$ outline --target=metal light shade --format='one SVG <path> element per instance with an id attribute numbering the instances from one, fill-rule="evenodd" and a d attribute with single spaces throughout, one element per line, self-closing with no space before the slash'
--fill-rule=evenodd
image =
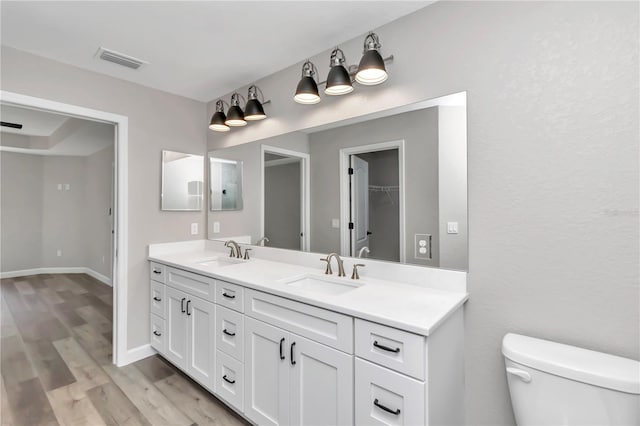
<path id="1" fill-rule="evenodd" d="M 350 74 L 344 65 L 346 62 L 346 58 L 343 51 L 338 46 L 331 52 L 330 63 L 330 71 L 327 78 L 325 90 L 325 94 L 330 95 L 341 95 L 349 93 L 353 91 L 353 88 Z"/>
<path id="2" fill-rule="evenodd" d="M 315 80 L 310 76 L 303 76 L 299 82 L 296 90 L 294 98 L 295 102 L 303 104 L 315 104 L 320 102 L 320 98 L 317 85 Z"/>
<path id="3" fill-rule="evenodd" d="M 247 103 L 245 108 L 244 119 L 246 120 L 253 121 L 265 119 L 267 117 L 265 113 L 262 105 L 258 99 L 250 99 Z"/>
<path id="4" fill-rule="evenodd" d="M 238 127 L 244 126 L 248 123 L 245 120 L 244 114 L 241 108 L 237 105 L 232 105 L 229 109 L 225 123 L 227 126 Z"/>
<path id="5" fill-rule="evenodd" d="M 226 132 L 230 130 L 229 126 L 225 125 L 226 117 L 223 111 L 216 111 L 213 115 L 210 122 L 209 128 L 214 131 L 222 132 Z"/>
<path id="6" fill-rule="evenodd" d="M 363 55 L 359 64 L 358 70 L 355 76 L 355 80 L 359 83 L 365 85 L 376 85 L 382 83 L 387 80 L 388 76 L 385 66 L 384 60 L 377 49 L 366 50 Z"/>

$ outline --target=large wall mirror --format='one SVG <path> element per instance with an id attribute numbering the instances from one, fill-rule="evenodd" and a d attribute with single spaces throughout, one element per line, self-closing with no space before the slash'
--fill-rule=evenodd
<path id="1" fill-rule="evenodd" d="M 204 176 L 204 156 L 171 151 L 162 151 L 162 176 L 161 199 L 161 209 L 164 211 L 198 211 L 202 210 L 203 200 Z"/>
<path id="2" fill-rule="evenodd" d="M 234 212 L 209 212 L 209 238 L 221 240 L 233 239 L 241 243 L 322 253 L 338 252 L 343 256 L 358 257 L 459 270 L 467 270 L 467 172 L 466 93 L 459 93 L 350 120 L 210 152 L 209 157 L 244 162 L 244 210 Z"/>

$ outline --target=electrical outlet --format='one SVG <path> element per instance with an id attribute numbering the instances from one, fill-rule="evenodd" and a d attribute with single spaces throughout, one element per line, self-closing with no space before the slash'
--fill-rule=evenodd
<path id="1" fill-rule="evenodd" d="M 62 191 L 63 189 L 63 185 L 62 183 L 58 183 L 57 185 L 57 189 L 58 191 Z"/>
<path id="2" fill-rule="evenodd" d="M 427 260 L 432 259 L 432 252 L 431 254 L 432 246 L 432 234 L 415 234 L 414 239 L 415 240 L 414 247 L 414 257 L 417 259 L 422 259 Z"/>
<path id="3" fill-rule="evenodd" d="M 198 233 L 198 223 L 192 223 L 191 226 L 191 235 L 197 235 Z"/>
<path id="4" fill-rule="evenodd" d="M 213 233 L 220 233 L 220 222 L 216 222 L 218 221 L 214 222 L 213 223 Z"/>
<path id="5" fill-rule="evenodd" d="M 69 191 L 71 187 L 70 184 L 66 183 L 68 184 L 64 184 L 64 187 L 65 191 Z"/>
<path id="6" fill-rule="evenodd" d="M 61 257 L 62 255 L 62 250 L 58 249 L 57 252 L 57 257 Z"/>

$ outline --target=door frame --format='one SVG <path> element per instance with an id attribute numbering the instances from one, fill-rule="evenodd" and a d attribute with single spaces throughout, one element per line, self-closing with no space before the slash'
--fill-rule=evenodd
<path id="1" fill-rule="evenodd" d="M 128 117 L 111 113 L 12 92 L 0 90 L 0 100 L 3 104 L 25 108 L 63 114 L 83 119 L 111 124 L 115 125 L 114 156 L 115 168 L 113 225 L 114 233 L 112 247 L 113 325 L 113 363 L 119 366 L 129 364 L 129 356 L 127 346 L 127 324 L 128 254 Z"/>
<path id="2" fill-rule="evenodd" d="M 391 141 L 345 148 L 340 149 L 339 154 L 340 200 L 340 244 L 342 256 L 349 256 L 350 248 L 350 233 L 347 225 L 350 220 L 350 191 L 348 170 L 350 166 L 349 158 L 351 155 L 395 149 L 398 150 L 399 195 L 399 260 L 401 264 L 406 262 L 405 208 L 405 158 L 404 151 L 405 139 Z"/>
<path id="3" fill-rule="evenodd" d="M 265 225 L 265 164 L 264 159 L 265 153 L 272 153 L 301 159 L 300 177 L 301 179 L 301 188 L 302 190 L 300 206 L 301 231 L 304 233 L 301 242 L 301 251 L 310 251 L 310 154 L 277 147 L 262 144 L 260 152 L 260 186 L 261 190 L 260 197 L 260 238 L 264 237 Z"/>

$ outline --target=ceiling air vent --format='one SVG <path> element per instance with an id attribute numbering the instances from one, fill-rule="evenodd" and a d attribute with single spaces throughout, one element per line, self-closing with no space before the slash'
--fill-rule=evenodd
<path id="1" fill-rule="evenodd" d="M 143 65 L 147 64 L 147 62 L 121 53 L 100 47 L 98 51 L 96 56 L 103 60 L 110 62 L 129 68 L 136 70 L 140 68 Z"/>

